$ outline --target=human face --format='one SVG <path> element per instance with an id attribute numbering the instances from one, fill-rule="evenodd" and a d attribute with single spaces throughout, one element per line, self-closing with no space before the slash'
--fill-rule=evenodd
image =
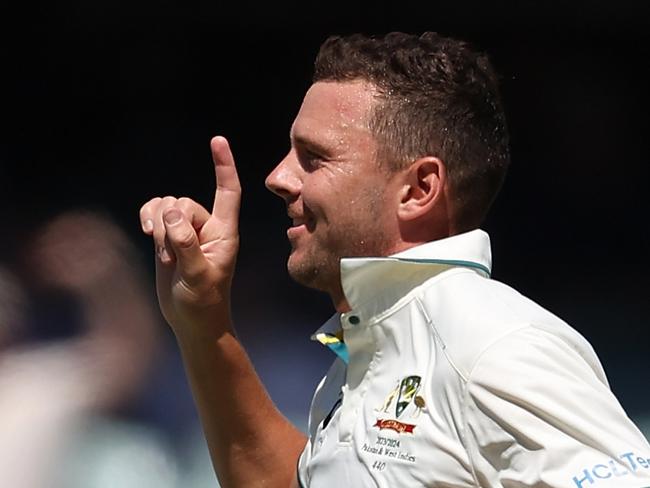
<path id="1" fill-rule="evenodd" d="M 288 262 L 288 272 L 299 283 L 329 292 L 336 301 L 338 295 L 342 296 L 339 265 L 341 257 L 368 256 L 382 256 L 391 252 L 397 230 L 397 220 L 394 209 L 397 201 L 391 174 L 376 162 L 376 142 L 368 127 L 370 110 L 376 102 L 374 87 L 364 81 L 349 82 L 316 82 L 308 91 L 290 132 L 291 147 L 288 153 L 266 179 L 266 186 L 285 200 L 292 225 L 287 232 L 292 249 Z"/>

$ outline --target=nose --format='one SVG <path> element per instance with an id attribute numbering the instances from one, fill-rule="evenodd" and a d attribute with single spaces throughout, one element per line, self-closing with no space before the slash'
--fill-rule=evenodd
<path id="1" fill-rule="evenodd" d="M 302 182 L 299 165 L 293 150 L 293 148 L 279 163 L 271 172 L 267 177 L 265 181 L 265 185 L 269 190 L 287 201 L 297 198 L 300 193 Z"/>

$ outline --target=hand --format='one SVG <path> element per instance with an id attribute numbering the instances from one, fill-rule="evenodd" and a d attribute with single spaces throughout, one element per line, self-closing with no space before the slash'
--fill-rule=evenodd
<path id="1" fill-rule="evenodd" d="M 187 333 L 198 332 L 197 328 L 215 328 L 225 331 L 230 325 L 230 290 L 239 243 L 238 222 L 241 194 L 241 189 L 233 157 L 226 139 L 218 136 L 210 142 L 216 177 L 216 190 L 212 212 L 190 199 L 169 197 L 152 199 L 141 208 L 140 217 L 142 228 L 145 233 L 153 236 L 156 252 L 156 279 L 158 298 L 163 315 L 177 335 Z"/>

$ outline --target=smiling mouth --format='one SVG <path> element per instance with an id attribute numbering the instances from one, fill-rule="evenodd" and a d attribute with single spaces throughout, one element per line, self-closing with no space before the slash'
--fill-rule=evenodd
<path id="1" fill-rule="evenodd" d="M 288 230 L 289 234 L 294 234 L 302 230 L 312 231 L 315 227 L 315 223 L 313 219 L 308 217 L 304 215 L 297 215 L 289 212 L 289 216 L 291 219 L 291 225 Z"/>
<path id="2" fill-rule="evenodd" d="M 314 229 L 315 225 L 313 221 L 314 220 L 307 219 L 303 219 L 305 220 L 294 220 L 289 228 L 289 230 L 296 229 L 294 230 L 300 229 L 304 229 L 308 231 L 312 231 Z"/>
<path id="3" fill-rule="evenodd" d="M 291 222 L 293 227 L 298 227 L 304 225 L 309 227 L 313 222 L 313 218 L 306 208 L 302 205 L 294 207 L 287 207 L 287 214 Z"/>

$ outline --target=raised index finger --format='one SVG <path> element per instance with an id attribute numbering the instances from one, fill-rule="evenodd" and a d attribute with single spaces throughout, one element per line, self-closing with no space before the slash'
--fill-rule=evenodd
<path id="1" fill-rule="evenodd" d="M 234 160 L 227 140 L 221 136 L 216 136 L 211 141 L 211 150 L 215 168 L 216 184 L 216 190 L 212 213 L 217 219 L 224 223 L 232 225 L 236 230 L 238 221 L 241 196 L 241 188 Z"/>

